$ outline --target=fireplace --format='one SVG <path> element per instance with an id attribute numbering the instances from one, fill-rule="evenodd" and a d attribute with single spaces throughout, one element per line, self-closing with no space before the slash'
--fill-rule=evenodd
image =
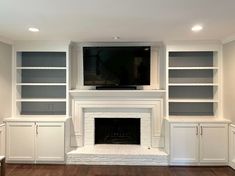
<path id="1" fill-rule="evenodd" d="M 116 112 L 122 109 L 111 109 L 109 113 L 107 109 L 99 109 L 103 112 L 97 112 L 99 110 L 95 109 L 96 112 L 84 112 L 84 146 L 93 146 L 97 144 L 108 144 L 105 146 L 112 144 L 118 144 L 116 145 L 122 144 L 126 145 L 127 144 L 139 145 L 143 147 L 151 147 L 151 112 L 139 112 L 135 109 L 136 112 Z M 111 142 L 104 141 L 105 136 L 110 136 L 109 139 L 112 138 Z M 118 131 L 110 131 L 109 126 L 117 127 L 113 129 Z M 135 140 L 131 139 L 135 137 Z M 113 137 L 117 139 L 112 139 Z M 127 109 L 130 111 L 131 109 Z M 122 133 L 119 132 L 122 131 Z M 127 141 L 128 138 L 128 143 Z"/>
<path id="2" fill-rule="evenodd" d="M 140 118 L 95 118 L 95 144 L 127 144 L 140 145 Z"/>

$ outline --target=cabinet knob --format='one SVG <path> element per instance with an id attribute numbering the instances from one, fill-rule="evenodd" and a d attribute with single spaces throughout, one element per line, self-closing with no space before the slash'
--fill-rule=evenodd
<path id="1" fill-rule="evenodd" d="M 200 132 L 201 130 L 201 137 L 203 134 L 203 127 L 201 125 L 200 129 L 201 128 Z"/>
<path id="2" fill-rule="evenodd" d="M 199 129 L 197 125 L 196 130 L 196 135 L 200 134 L 199 133 Z"/>

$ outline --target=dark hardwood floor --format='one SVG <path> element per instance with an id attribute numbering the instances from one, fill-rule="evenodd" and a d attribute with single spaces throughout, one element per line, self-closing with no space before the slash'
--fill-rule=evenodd
<path id="1" fill-rule="evenodd" d="M 141 166 L 92 166 L 70 165 L 27 165 L 11 164 L 7 164 L 6 169 L 6 176 L 235 176 L 235 171 L 229 167 L 163 167 Z"/>

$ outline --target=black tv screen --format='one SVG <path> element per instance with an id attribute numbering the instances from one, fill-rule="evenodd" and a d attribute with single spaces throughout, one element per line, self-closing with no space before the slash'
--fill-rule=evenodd
<path id="1" fill-rule="evenodd" d="M 83 47 L 83 58 L 84 80 L 84 85 L 95 86 L 131 86 L 146 85 L 150 85 L 150 60 L 151 47 L 147 46 L 139 46 L 135 47 Z"/>

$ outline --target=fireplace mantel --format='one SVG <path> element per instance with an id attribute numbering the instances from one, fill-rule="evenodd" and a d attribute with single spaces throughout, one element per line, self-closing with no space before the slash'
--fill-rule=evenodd
<path id="1" fill-rule="evenodd" d="M 73 89 L 75 90 L 70 90 L 70 96 L 74 98 L 75 99 L 80 99 L 99 98 L 103 98 L 101 99 L 108 98 L 106 99 L 113 98 L 136 98 L 134 97 L 141 98 L 160 98 L 164 96 L 166 91 L 162 89 L 150 90 L 85 90 Z"/>
<path id="2" fill-rule="evenodd" d="M 151 115 L 151 147 L 164 147 L 164 140 L 163 109 L 163 100 L 165 96 L 165 90 L 71 90 L 70 93 L 72 100 L 72 111 L 71 146 L 74 147 L 80 147 L 84 146 L 84 123 L 85 113 L 90 112 L 99 112 L 103 113 L 112 112 L 122 113 L 129 112 L 139 112 L 137 113 L 149 112 Z"/>

